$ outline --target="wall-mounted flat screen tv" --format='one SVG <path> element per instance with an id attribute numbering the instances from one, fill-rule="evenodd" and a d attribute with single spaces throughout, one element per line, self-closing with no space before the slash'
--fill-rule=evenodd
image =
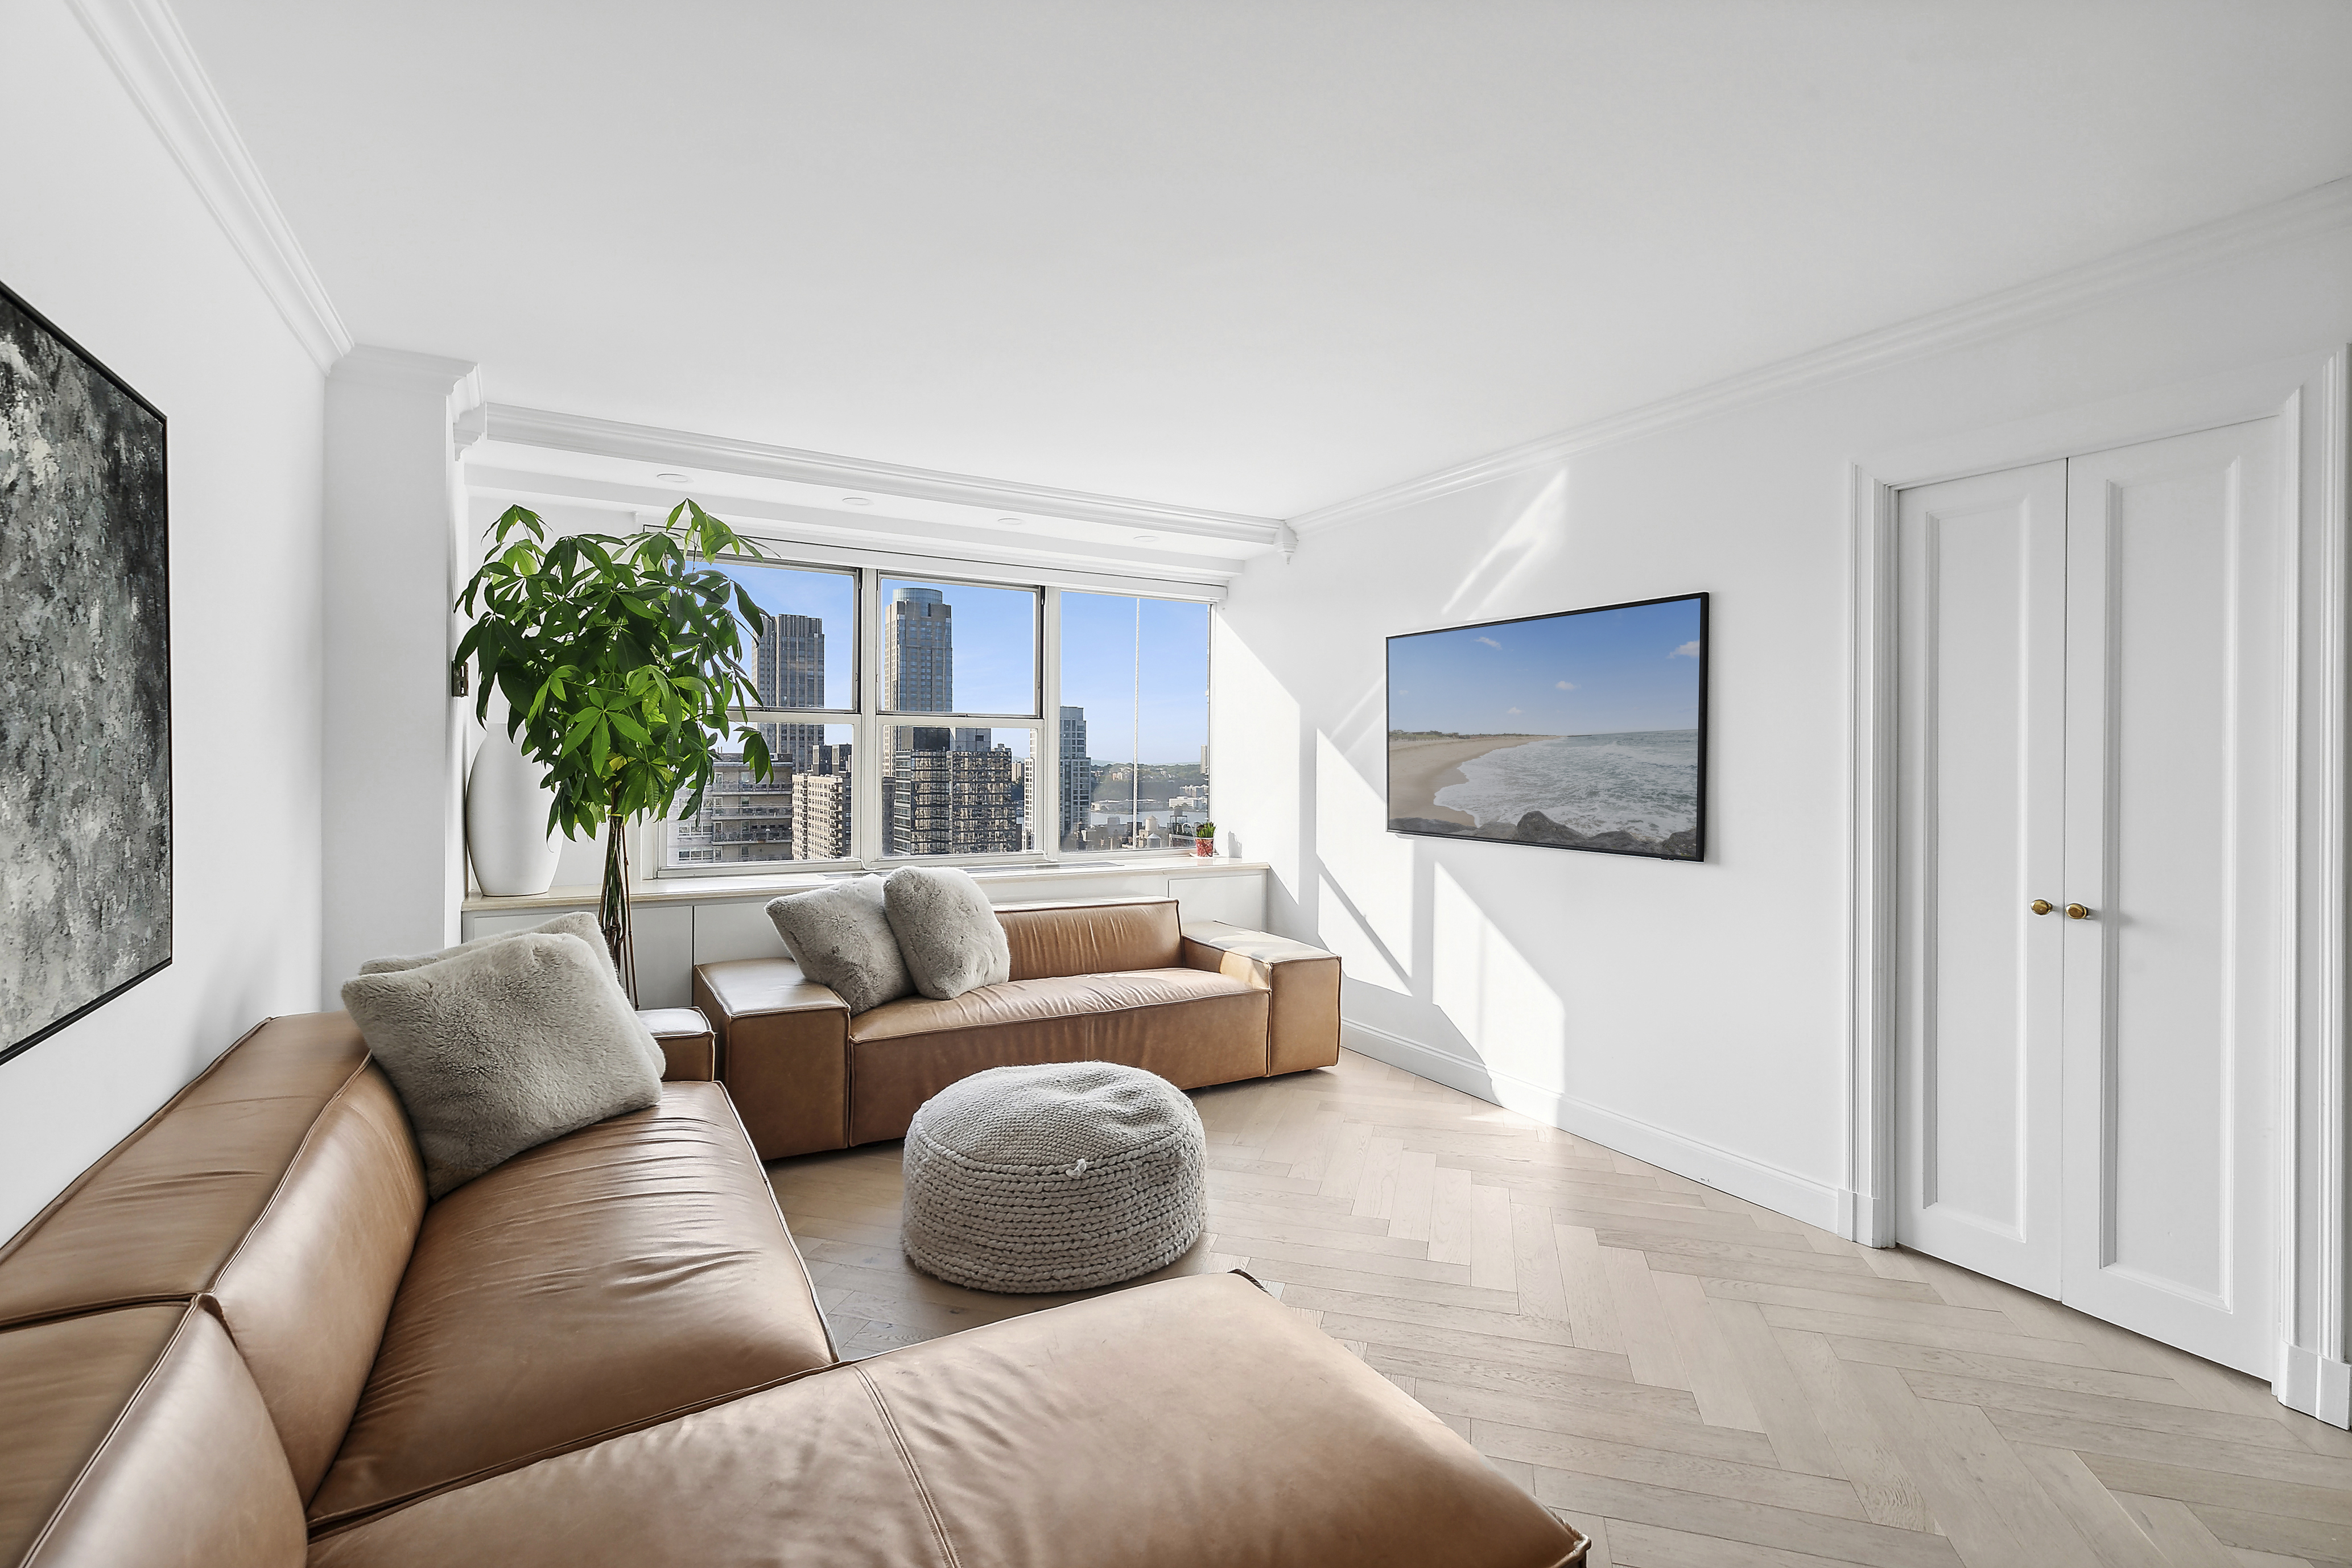
<path id="1" fill-rule="evenodd" d="M 1708 595 L 1697 594 L 1390 637 L 1387 640 L 1388 819 L 1393 832 L 1685 860 L 1705 857 Z"/>

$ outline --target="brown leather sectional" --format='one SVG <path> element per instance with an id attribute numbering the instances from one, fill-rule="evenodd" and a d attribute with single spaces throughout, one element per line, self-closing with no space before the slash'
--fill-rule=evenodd
<path id="1" fill-rule="evenodd" d="M 277 1018 L 247 1036 L 0 1250 L 0 1563 L 60 1568 L 165 1563 L 200 1568 L 509 1568 L 795 1563 L 809 1568 L 1195 1568 L 1283 1564 L 1550 1568 L 1581 1560 L 1583 1543 L 1412 1401 L 1240 1275 L 1196 1276 L 1092 1299 L 843 1364 L 726 1089 L 712 1081 L 667 1081 L 660 1103 L 531 1150 L 431 1205 L 398 1098 L 345 1015 Z M 690 1017 L 671 1031 L 673 1071 L 694 1069 Z"/>
<path id="2" fill-rule="evenodd" d="M 853 1016 L 835 992 L 810 982 L 788 957 L 706 963 L 695 969 L 694 998 L 718 1036 L 720 1073 L 763 1160 L 901 1137 L 919 1106 L 952 1082 L 994 1066 L 1099 1059 L 1146 1068 L 1186 1089 L 1334 1065 L 1339 1049 L 1339 959 L 1297 942 L 1213 921 L 1181 923 L 1175 899 L 1005 906 L 996 910 L 1011 946 L 1011 980 L 943 1002 L 911 995 Z"/>

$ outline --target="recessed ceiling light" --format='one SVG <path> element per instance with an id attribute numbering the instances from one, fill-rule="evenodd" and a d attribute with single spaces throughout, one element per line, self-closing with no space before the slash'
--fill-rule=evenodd
<path id="1" fill-rule="evenodd" d="M 845 505 L 862 507 L 872 505 L 870 498 L 857 495 L 846 495 L 840 498 Z"/>
<path id="2" fill-rule="evenodd" d="M 1002 525 L 1012 527 L 1020 527 L 1024 525 L 1024 520 L 1020 517 L 1001 517 L 996 521 Z"/>
<path id="3" fill-rule="evenodd" d="M 1132 536 L 1133 541 L 1137 542 L 1153 542 L 1158 541 L 1160 536 L 1155 533 L 1139 533 Z"/>
<path id="4" fill-rule="evenodd" d="M 670 471 L 660 471 L 654 476 L 659 481 L 669 483 L 684 483 L 689 480 L 690 476 L 683 472 Z"/>

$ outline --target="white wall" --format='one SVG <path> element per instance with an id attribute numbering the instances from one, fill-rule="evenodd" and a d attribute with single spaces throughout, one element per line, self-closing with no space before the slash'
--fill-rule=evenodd
<path id="1" fill-rule="evenodd" d="M 2199 277 L 2115 298 L 2030 330 L 1741 407 L 1520 475 L 1307 533 L 1293 564 L 1255 562 L 1222 611 L 1216 642 L 1215 816 L 1247 856 L 1275 864 L 1270 912 L 1277 928 L 1342 952 L 1351 1044 L 1815 1222 L 1834 1226 L 1847 1172 L 1845 918 L 1848 464 L 1919 443 L 2290 356 L 2316 356 L 2352 338 L 2352 237 L 2338 231 Z M 1384 832 L 1382 639 L 1389 633 L 1698 591 L 1712 591 L 1709 856 L 1703 866 L 1392 836 Z"/>
<path id="2" fill-rule="evenodd" d="M 169 419 L 175 858 L 174 957 L 171 968 L 0 1067 L 0 1237 L 10 1231 L 264 1016 L 316 1008 L 320 934 L 320 618 L 319 611 L 322 378 L 65 5 L 54 0 L 0 0 L 0 36 L 12 66 L 0 102 L 0 144 L 12 148 L 0 234 L 0 278 L 164 411 Z"/>
<path id="3" fill-rule="evenodd" d="M 462 826 L 465 702 L 450 693 L 450 658 L 457 638 L 450 607 L 458 586 L 460 494 L 450 436 L 453 416 L 479 399 L 473 365 L 437 356 L 362 345 L 338 363 L 329 382 L 325 426 L 325 707 L 323 993 L 331 997 L 370 956 L 435 950 L 454 941 L 466 883 Z"/>

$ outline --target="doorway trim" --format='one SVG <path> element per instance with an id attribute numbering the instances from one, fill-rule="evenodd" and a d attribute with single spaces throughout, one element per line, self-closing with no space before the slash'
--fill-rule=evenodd
<path id="1" fill-rule="evenodd" d="M 2284 847 L 2289 1026 L 2276 1098 L 2280 1230 L 2278 1356 L 2273 1388 L 2282 1404 L 2339 1426 L 2352 1427 L 2352 1365 L 2347 1359 L 2347 550 L 2352 548 L 2352 516 L 2347 516 L 2347 384 L 2352 345 L 1889 450 L 1849 464 L 1847 1099 L 1849 1134 L 1841 1220 L 1848 1238 L 1874 1247 L 1895 1244 L 1895 1142 L 1896 728 L 1897 669 L 1896 495 L 1898 490 L 2278 415 L 2284 444 L 2282 491 L 2296 522 L 2287 590 L 2290 831 Z"/>

